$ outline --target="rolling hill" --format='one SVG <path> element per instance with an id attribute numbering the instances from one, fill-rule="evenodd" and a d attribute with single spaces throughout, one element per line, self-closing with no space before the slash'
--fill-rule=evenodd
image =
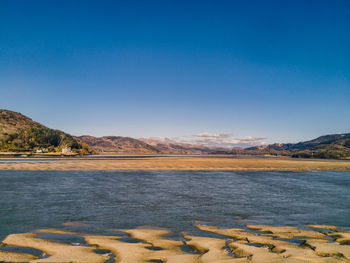
<path id="1" fill-rule="evenodd" d="M 140 138 L 138 139 L 152 146 L 158 150 L 160 152 L 164 154 L 206 154 L 212 151 L 213 150 L 209 148 L 202 145 L 198 145 L 185 143 L 173 142 L 169 142 L 162 140 L 153 139 L 145 138 Z"/>
<path id="2" fill-rule="evenodd" d="M 92 136 L 85 135 L 81 136 L 75 137 L 76 139 L 81 141 L 86 144 L 91 148 L 99 152 L 109 152 L 129 154 L 202 154 L 210 152 L 211 150 L 205 147 L 200 145 L 196 145 L 181 143 L 171 143 L 153 139 L 147 139 L 143 138 L 139 139 L 129 138 L 131 137 L 113 136 L 96 137 Z"/>
<path id="3" fill-rule="evenodd" d="M 112 152 L 126 154 L 206 154 L 210 153 L 217 154 L 250 155 L 277 155 L 307 158 L 342 159 L 350 159 L 350 133 L 326 135 L 312 140 L 296 143 L 273 144 L 246 148 L 235 148 L 228 150 L 215 151 L 202 145 L 196 145 L 184 143 L 144 138 L 136 139 L 128 137 L 114 136 L 95 137 L 86 135 L 76 137 L 59 130 L 51 129 L 25 116 L 20 113 L 8 110 L 0 110 L 0 152 L 14 152 L 74 154 L 90 154 L 95 151 L 100 152 Z"/>
<path id="4" fill-rule="evenodd" d="M 278 155 L 291 156 L 297 158 L 312 158 L 335 159 L 345 159 L 350 158 L 350 133 L 345 133 L 341 134 L 324 135 L 312 140 L 297 143 L 275 144 L 245 148 L 246 149 L 239 148 L 233 149 L 229 151 L 219 153 L 246 155 Z"/>
<path id="5" fill-rule="evenodd" d="M 75 137 L 76 139 L 81 141 L 86 144 L 90 147 L 99 152 L 109 152 L 129 154 L 157 154 L 161 152 L 159 150 L 146 143 L 136 139 L 128 137 L 116 136 L 111 136 L 97 137 L 85 135 L 81 136 Z"/>
<path id="6" fill-rule="evenodd" d="M 51 129 L 17 112 L 6 110 L 0 110 L 0 152 L 25 152 L 48 153 L 79 154 L 88 154 L 92 152 L 87 146 L 74 138 L 70 135 L 59 130 Z"/>

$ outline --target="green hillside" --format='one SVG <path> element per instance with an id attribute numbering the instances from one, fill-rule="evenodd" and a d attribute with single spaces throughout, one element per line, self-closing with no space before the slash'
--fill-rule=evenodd
<path id="1" fill-rule="evenodd" d="M 350 133 L 345 133 L 343 134 L 339 134 L 325 135 L 312 140 L 296 143 L 290 143 L 282 144 L 278 143 L 267 145 L 250 147 L 245 149 L 241 148 L 236 148 L 229 151 L 225 151 L 219 152 L 224 154 L 245 155 L 274 155 L 291 156 L 295 158 L 310 158 L 333 159 L 350 159 Z"/>
<path id="2" fill-rule="evenodd" d="M 350 133 L 345 134 L 340 134 L 328 135 L 322 136 L 310 141 L 302 142 L 295 144 L 291 147 L 292 153 L 292 157 L 302 157 L 306 158 L 311 157 L 317 158 L 336 159 L 343 159 L 350 158 Z"/>
<path id="3" fill-rule="evenodd" d="M 92 152 L 85 144 L 77 140 L 70 135 L 61 131 L 48 128 L 19 113 L 7 110 L 0 110 L 0 152 L 25 152 L 48 153 L 80 154 L 88 154 Z"/>

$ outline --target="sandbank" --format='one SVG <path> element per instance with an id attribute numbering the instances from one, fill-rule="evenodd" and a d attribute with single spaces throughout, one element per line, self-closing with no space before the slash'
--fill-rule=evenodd
<path id="1" fill-rule="evenodd" d="M 284 158 L 266 157 L 260 158 L 242 157 L 238 158 L 229 156 L 178 156 L 164 155 L 152 156 L 148 155 L 142 156 L 121 156 L 118 155 L 106 157 L 101 156 L 95 157 L 70 157 L 42 158 L 0 158 L 0 170 L 187 170 L 210 171 L 308 171 L 312 170 L 317 171 L 350 171 L 350 161 L 340 160 L 301 159 L 291 158 Z"/>
<path id="2" fill-rule="evenodd" d="M 89 262 L 93 263 L 105 262 L 113 258 L 115 262 L 122 263 L 148 262 L 187 263 L 233 263 L 237 262 L 254 263 L 277 263 L 318 262 L 325 263 L 350 262 L 350 244 L 343 241 L 349 241 L 350 232 L 334 226 L 313 225 L 300 227 L 290 226 L 245 225 L 241 228 L 226 228 L 196 224 L 201 233 L 209 232 L 217 234 L 215 238 L 204 235 L 195 236 L 183 233 L 183 240 L 175 240 L 165 237 L 171 231 L 164 229 L 143 228 L 127 229 L 116 229 L 116 235 L 112 236 L 80 234 L 86 241 L 87 245 L 68 244 L 41 238 L 37 233 L 56 233 L 68 235 L 72 233 L 57 229 L 48 229 L 38 230 L 32 233 L 11 234 L 3 240 L 2 246 L 30 247 L 45 252 L 47 257 L 42 258 L 29 254 L 4 251 L 0 249 L 0 261 L 21 262 L 74 262 L 78 263 Z M 120 232 L 127 234 L 136 241 L 128 241 Z M 183 251 L 183 246 L 192 247 L 194 252 Z M 97 254 L 97 249 L 104 252 Z"/>

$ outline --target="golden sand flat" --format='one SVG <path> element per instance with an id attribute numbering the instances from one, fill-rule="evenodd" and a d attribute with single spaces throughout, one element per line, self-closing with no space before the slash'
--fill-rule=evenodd
<path id="1" fill-rule="evenodd" d="M 0 249 L 0 262 L 58 262 L 93 263 L 105 262 L 113 258 L 115 262 L 125 263 L 148 262 L 189 263 L 227 263 L 241 262 L 272 263 L 283 262 L 294 263 L 301 262 L 308 263 L 319 262 L 323 263 L 342 262 L 350 262 L 350 232 L 334 226 L 316 225 L 309 225 L 303 228 L 283 226 L 253 225 L 247 225 L 241 228 L 235 228 L 227 229 L 204 225 L 195 224 L 203 235 L 191 235 L 183 232 L 183 240 L 175 240 L 164 237 L 171 232 L 163 229 L 142 228 L 130 229 L 116 229 L 116 235 L 107 236 L 103 235 L 79 234 L 57 229 L 43 229 L 32 233 L 12 234 L 3 239 L 2 246 L 29 247 L 45 252 L 48 257 L 42 258 L 26 253 L 11 252 Z M 36 236 L 40 233 L 48 233 L 64 235 L 78 234 L 85 239 L 88 245 L 72 244 L 61 243 L 56 241 L 42 239 Z M 125 241 L 122 236 L 118 235 L 122 232 L 139 241 L 133 243 Z M 189 253 L 182 250 L 181 245 L 193 248 L 195 252 Z M 209 237 L 204 234 L 210 232 L 219 236 Z M 97 254 L 96 249 L 102 249 L 108 252 Z"/>
<path id="2" fill-rule="evenodd" d="M 243 158 L 233 158 L 226 156 L 164 156 L 142 156 L 142 158 L 136 158 L 132 156 L 129 158 L 117 158 L 113 159 L 93 158 L 55 158 L 48 160 L 44 158 L 23 158 L 19 160 L 18 158 L 7 158 L 3 160 L 0 159 L 0 170 L 205 170 L 228 171 L 307 171 L 311 170 L 328 171 L 350 171 L 350 161 L 332 160 L 303 159 L 287 158 L 251 158 L 247 157 Z"/>

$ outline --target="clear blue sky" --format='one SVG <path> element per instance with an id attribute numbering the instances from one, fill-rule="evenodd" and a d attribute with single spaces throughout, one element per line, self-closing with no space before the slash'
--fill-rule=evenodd
<path id="1" fill-rule="evenodd" d="M 350 132 L 350 0 L 310 1 L 233 1 L 189 1 L 151 1 L 71 1 L 32 1 L 0 0 L 0 107 L 20 112 L 52 128 L 58 128 L 75 135 L 88 134 L 97 136 L 116 135 L 137 137 L 166 136 L 177 137 L 202 133 L 232 133 L 239 137 L 251 136 L 266 137 L 266 142 L 292 142 L 313 138 L 324 134 Z"/>

